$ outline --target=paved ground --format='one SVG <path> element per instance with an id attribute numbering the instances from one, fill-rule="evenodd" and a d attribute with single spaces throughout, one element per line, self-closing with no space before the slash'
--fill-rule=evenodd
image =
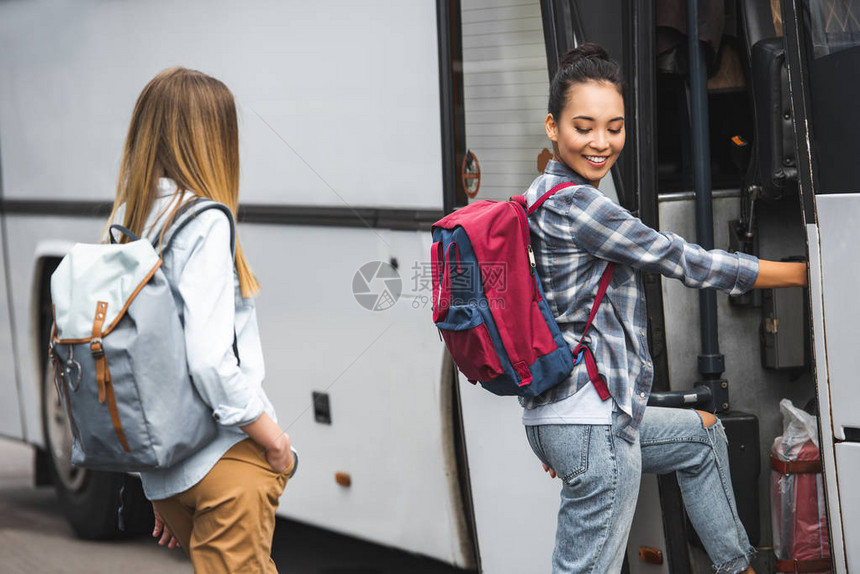
<path id="1" fill-rule="evenodd" d="M 90 542 L 77 539 L 59 512 L 52 487 L 33 487 L 32 451 L 30 447 L 0 438 L 0 571 L 4 574 L 81 573 L 94 574 L 141 573 L 154 572 L 160 574 L 190 574 L 193 570 L 181 550 L 167 550 L 157 546 L 150 537 L 108 542 Z M 466 572 L 423 559 L 294 522 L 279 519 L 274 540 L 274 557 L 281 574 L 462 574 Z"/>

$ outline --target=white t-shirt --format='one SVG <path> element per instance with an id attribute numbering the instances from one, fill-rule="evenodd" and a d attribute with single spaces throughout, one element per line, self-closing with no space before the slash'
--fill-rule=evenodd
<path id="1" fill-rule="evenodd" d="M 572 395 L 560 401 L 544 405 L 531 409 L 524 409 L 522 421 L 525 426 L 533 426 L 553 424 L 585 424 L 596 425 L 611 424 L 614 400 L 601 400 L 593 384 L 588 384 Z"/>

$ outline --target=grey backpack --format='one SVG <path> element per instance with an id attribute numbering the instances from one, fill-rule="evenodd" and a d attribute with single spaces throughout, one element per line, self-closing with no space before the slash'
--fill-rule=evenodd
<path id="1" fill-rule="evenodd" d="M 124 227 L 115 224 L 109 228 L 110 244 L 75 244 L 52 275 L 51 290 L 54 312 L 50 349 L 56 372 L 55 385 L 69 417 L 73 436 L 72 464 L 88 468 L 113 471 L 143 471 L 169 467 L 210 443 L 218 430 L 209 407 L 203 402 L 192 383 L 187 366 L 183 327 L 158 252 L 158 232 L 153 240 L 139 239 Z M 235 244 L 235 231 L 232 213 L 227 206 L 210 200 L 200 199 L 187 203 L 165 235 L 162 254 L 169 250 L 172 240 L 195 217 L 207 209 L 220 209 L 227 215 L 231 228 L 231 250 Z M 133 242 L 115 243 L 114 231 L 125 233 Z"/>

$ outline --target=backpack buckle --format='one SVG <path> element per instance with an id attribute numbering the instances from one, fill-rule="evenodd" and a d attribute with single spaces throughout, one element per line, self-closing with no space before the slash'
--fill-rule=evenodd
<path id="1" fill-rule="evenodd" d="M 520 361 L 513 364 L 514 369 L 520 379 L 518 386 L 523 387 L 530 384 L 533 379 L 532 375 L 528 367 L 528 364 L 524 361 Z"/>
<path id="2" fill-rule="evenodd" d="M 90 347 L 92 354 L 95 359 L 99 359 L 105 356 L 104 350 L 102 345 L 102 341 L 101 337 L 94 337 L 91 341 Z"/>

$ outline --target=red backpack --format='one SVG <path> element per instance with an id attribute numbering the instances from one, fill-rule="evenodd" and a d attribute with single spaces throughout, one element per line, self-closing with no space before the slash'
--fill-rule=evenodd
<path id="1" fill-rule="evenodd" d="M 431 252 L 433 296 L 433 319 L 458 368 L 473 384 L 479 381 L 484 388 L 497 395 L 537 396 L 566 379 L 575 365 L 584 359 L 591 380 L 602 399 L 607 400 L 610 395 L 605 381 L 598 371 L 592 354 L 582 339 L 572 352 L 564 339 L 544 296 L 531 245 L 527 218 L 555 193 L 576 184 L 563 182 L 548 191 L 529 208 L 523 195 L 504 202 L 486 200 L 474 202 L 446 216 L 434 224 Z M 614 263 L 609 263 L 603 275 L 583 336 L 587 333 L 611 279 Z"/>

